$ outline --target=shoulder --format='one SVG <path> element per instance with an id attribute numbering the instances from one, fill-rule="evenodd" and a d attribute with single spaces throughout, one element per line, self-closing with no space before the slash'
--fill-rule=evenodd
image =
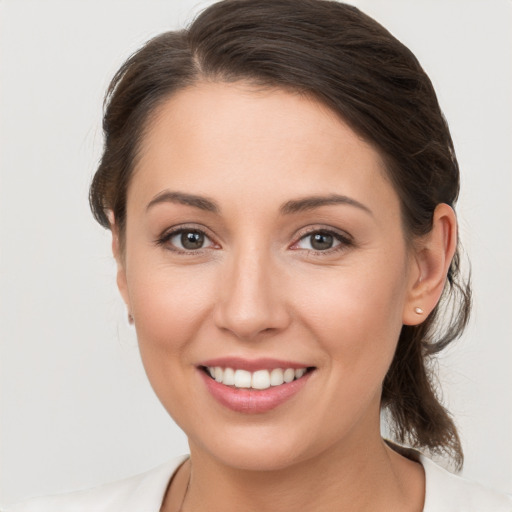
<path id="1" fill-rule="evenodd" d="M 183 456 L 172 460 L 145 473 L 87 490 L 27 500 L 3 509 L 2 512 L 53 512 L 57 511 L 76 512 L 141 512 L 159 512 L 168 485 L 177 468 L 188 458 Z"/>
<path id="2" fill-rule="evenodd" d="M 453 474 L 440 467 L 423 455 L 419 457 L 425 471 L 426 481 L 426 490 L 424 512 L 512 512 L 512 497 L 498 492 Z"/>

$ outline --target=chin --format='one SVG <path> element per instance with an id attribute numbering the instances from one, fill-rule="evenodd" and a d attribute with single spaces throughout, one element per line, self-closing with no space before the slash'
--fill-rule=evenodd
<path id="1" fill-rule="evenodd" d="M 202 438 L 208 441 L 195 443 L 189 439 L 192 456 L 194 453 L 194 446 L 203 453 L 207 453 L 211 458 L 228 467 L 249 471 L 279 471 L 290 467 L 309 459 L 324 450 L 325 446 L 317 446 L 318 441 L 309 443 L 307 437 L 307 433 L 298 430 L 292 433 L 289 428 L 263 426 L 239 427 L 235 429 L 221 429 L 218 434 Z"/>
<path id="2" fill-rule="evenodd" d="M 211 455 L 224 465 L 233 468 L 246 471 L 265 472 L 279 471 L 290 467 L 304 460 L 299 457 L 298 450 L 294 451 L 278 449 L 267 450 L 258 448 L 254 449 L 247 449 L 235 446 L 234 445 L 221 453 L 212 453 Z"/>

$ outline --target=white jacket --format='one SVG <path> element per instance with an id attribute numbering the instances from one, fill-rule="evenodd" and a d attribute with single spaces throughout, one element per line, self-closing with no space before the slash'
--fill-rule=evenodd
<path id="1" fill-rule="evenodd" d="M 29 500 L 0 510 L 4 512 L 159 512 L 169 482 L 176 470 L 187 457 L 185 456 L 173 460 L 143 474 L 88 490 Z M 424 512 L 512 512 L 512 497 L 491 490 L 450 473 L 440 467 L 424 456 L 420 456 L 420 461 L 425 469 L 426 481 L 426 492 Z"/>

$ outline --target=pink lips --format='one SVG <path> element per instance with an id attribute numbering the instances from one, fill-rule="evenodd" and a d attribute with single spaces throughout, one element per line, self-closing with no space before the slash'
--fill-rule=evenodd
<path id="1" fill-rule="evenodd" d="M 198 368 L 199 373 L 211 395 L 222 405 L 236 412 L 251 414 L 268 412 L 292 398 L 304 387 L 313 372 L 308 372 L 299 379 L 277 386 L 261 390 L 234 387 L 225 385 L 214 380 L 202 368 L 219 366 L 227 369 L 227 367 L 246 370 L 252 372 L 263 369 L 270 370 L 277 368 L 292 368 L 297 369 L 306 367 L 307 365 L 286 361 L 271 359 L 246 360 L 238 358 L 220 358 L 202 362 Z"/>

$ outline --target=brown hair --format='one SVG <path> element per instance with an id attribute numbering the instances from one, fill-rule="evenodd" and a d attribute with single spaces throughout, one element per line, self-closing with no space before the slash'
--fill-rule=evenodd
<path id="1" fill-rule="evenodd" d="M 378 23 L 352 6 L 326 0 L 224 0 L 205 9 L 186 30 L 165 33 L 151 40 L 125 62 L 112 80 L 105 99 L 104 129 L 105 141 L 104 152 L 90 189 L 91 208 L 98 222 L 108 228 L 107 210 L 112 210 L 122 237 L 125 223 L 127 189 L 145 127 L 160 103 L 178 90 L 202 80 L 226 82 L 242 80 L 263 86 L 289 89 L 312 95 L 336 112 L 358 133 L 377 148 L 385 160 L 387 171 L 400 198 L 405 232 L 411 238 L 431 231 L 434 208 L 441 202 L 454 206 L 459 190 L 459 171 L 449 130 L 438 103 L 432 84 L 413 54 Z M 382 406 L 390 414 L 395 440 L 430 451 L 449 454 L 458 466 L 462 465 L 463 455 L 456 427 L 437 396 L 431 365 L 432 357 L 460 335 L 467 322 L 470 308 L 470 286 L 459 276 L 459 253 L 458 249 L 450 267 L 444 292 L 440 303 L 423 323 L 417 326 L 403 326 L 394 359 L 383 383 Z"/>

